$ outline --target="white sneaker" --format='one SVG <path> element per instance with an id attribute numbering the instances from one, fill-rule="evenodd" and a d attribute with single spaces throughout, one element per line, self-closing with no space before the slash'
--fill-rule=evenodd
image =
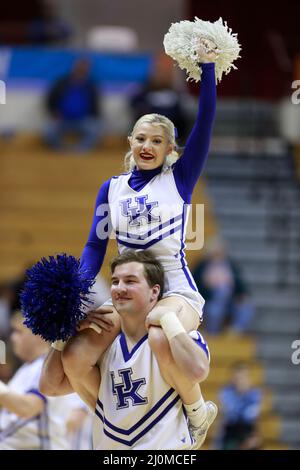
<path id="1" fill-rule="evenodd" d="M 217 415 L 218 411 L 216 404 L 210 401 L 205 402 L 207 413 L 206 419 L 199 427 L 195 427 L 189 424 L 189 429 L 192 437 L 194 441 L 194 443 L 191 449 L 199 449 L 205 441 L 208 430 L 211 425 L 215 419 Z"/>

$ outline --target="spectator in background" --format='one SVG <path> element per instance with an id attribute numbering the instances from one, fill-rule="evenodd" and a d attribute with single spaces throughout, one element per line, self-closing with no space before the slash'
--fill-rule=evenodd
<path id="1" fill-rule="evenodd" d="M 54 84 L 50 90 L 46 100 L 46 105 L 52 119 L 45 136 L 46 142 L 54 149 L 68 149 L 77 152 L 83 152 L 91 150 L 96 144 L 101 134 L 102 126 L 100 115 L 98 90 L 90 75 L 91 69 L 91 64 L 89 60 L 82 58 L 76 61 L 70 74 L 60 79 Z M 76 138 L 75 142 L 67 144 L 66 137 L 71 135 Z"/>
<path id="2" fill-rule="evenodd" d="M 60 18 L 55 10 L 54 5 L 50 2 L 44 0 L 41 4 L 41 12 L 39 16 L 32 19 L 32 20 L 28 26 L 28 34 L 29 38 L 33 44 L 54 44 L 63 43 L 71 37 L 72 31 L 70 25 L 66 23 L 65 19 Z"/>
<path id="3" fill-rule="evenodd" d="M 73 407 L 73 395 L 61 397 L 49 398 L 41 394 L 39 390 L 39 380 L 44 359 L 49 347 L 40 337 L 34 335 L 23 323 L 23 318 L 20 312 L 16 312 L 12 318 L 12 325 L 13 331 L 11 337 L 12 345 L 15 355 L 25 363 L 19 368 L 7 385 L 0 379 L 0 405 L 1 409 L 0 416 L 0 450 L 21 450 L 70 449 L 71 445 L 66 426 L 66 422 Z"/>
<path id="4" fill-rule="evenodd" d="M 146 114 L 162 114 L 171 120 L 177 130 L 178 140 L 184 140 L 186 137 L 187 129 L 186 120 L 180 95 L 173 85 L 173 79 L 174 67 L 172 61 L 165 55 L 158 56 L 149 80 L 139 92 L 131 98 L 130 105 L 131 106 L 133 122 L 135 122 L 142 116 Z"/>
<path id="5" fill-rule="evenodd" d="M 206 331 L 210 334 L 217 334 L 222 330 L 224 322 L 228 315 L 231 319 L 231 331 L 237 334 L 243 334 L 247 331 L 254 314 L 254 308 L 249 296 L 248 290 L 235 263 L 228 256 L 224 244 L 219 241 L 214 240 L 211 244 L 207 252 L 207 256 L 196 267 L 193 273 L 194 278 L 201 295 L 205 298 L 204 317 Z"/>
<path id="6" fill-rule="evenodd" d="M 257 422 L 261 408 L 262 395 L 261 390 L 252 387 L 249 375 L 249 369 L 246 363 L 239 362 L 233 366 L 231 383 L 222 388 L 219 395 L 220 405 L 222 416 L 221 425 L 218 438 L 217 448 L 224 450 L 231 450 L 235 449 L 244 450 L 254 450 L 260 448 L 261 441 L 257 433 Z"/>
<path id="7" fill-rule="evenodd" d="M 10 2 L 6 2 L 5 7 L 1 9 L 0 26 L 0 43 L 12 45 L 38 45 L 63 43 L 70 37 L 72 32 L 70 27 L 65 20 L 58 16 L 52 3 L 45 0 L 28 0 L 22 4 L 20 1 L 12 0 Z"/>

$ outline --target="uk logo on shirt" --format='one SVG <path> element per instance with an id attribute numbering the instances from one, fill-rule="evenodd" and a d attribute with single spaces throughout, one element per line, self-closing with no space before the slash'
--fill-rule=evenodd
<path id="1" fill-rule="evenodd" d="M 133 203 L 132 198 L 120 201 L 119 203 L 121 207 L 121 214 L 129 219 L 129 225 L 133 227 L 140 227 L 141 225 L 150 224 L 154 222 L 160 222 L 161 218 L 152 213 L 153 209 L 158 206 L 158 201 L 147 202 L 148 198 L 148 195 L 144 195 L 135 197 L 135 204 Z"/>
<path id="2" fill-rule="evenodd" d="M 118 374 L 122 381 L 118 383 L 115 380 L 115 376 L 114 372 L 110 372 L 111 379 L 112 385 L 112 389 L 113 395 L 115 395 L 117 399 L 117 409 L 128 408 L 130 403 L 134 406 L 148 404 L 148 398 L 140 395 L 139 390 L 141 386 L 146 384 L 145 378 L 133 379 L 132 375 L 133 373 L 131 368 L 118 370 Z"/>

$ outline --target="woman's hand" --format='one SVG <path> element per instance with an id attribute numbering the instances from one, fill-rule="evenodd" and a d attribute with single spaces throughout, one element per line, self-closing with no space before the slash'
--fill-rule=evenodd
<path id="1" fill-rule="evenodd" d="M 220 53 L 220 51 L 216 45 L 212 40 L 202 37 L 199 41 L 198 59 L 200 63 L 208 63 L 215 62 L 217 59 Z"/>
<path id="2" fill-rule="evenodd" d="M 109 306 L 101 306 L 95 310 L 91 310 L 88 314 L 86 319 L 81 321 L 78 325 L 77 330 L 81 331 L 84 329 L 91 328 L 100 334 L 102 330 L 110 332 L 114 325 L 113 321 L 107 316 L 113 312 L 113 308 Z"/>

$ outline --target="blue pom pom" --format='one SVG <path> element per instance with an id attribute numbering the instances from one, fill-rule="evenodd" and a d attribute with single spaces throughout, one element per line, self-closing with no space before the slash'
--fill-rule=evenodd
<path id="1" fill-rule="evenodd" d="M 26 272 L 27 278 L 20 296 L 22 310 L 25 318 L 24 324 L 31 329 L 34 334 L 39 335 L 47 341 L 66 340 L 76 333 L 76 327 L 79 321 L 85 318 L 86 314 L 84 310 L 91 302 L 88 297 L 91 288 L 95 280 L 88 277 L 87 273 L 80 270 L 80 264 L 79 260 L 72 256 L 65 254 L 60 254 L 55 257 L 50 255 L 48 259 L 44 257 Z"/>

